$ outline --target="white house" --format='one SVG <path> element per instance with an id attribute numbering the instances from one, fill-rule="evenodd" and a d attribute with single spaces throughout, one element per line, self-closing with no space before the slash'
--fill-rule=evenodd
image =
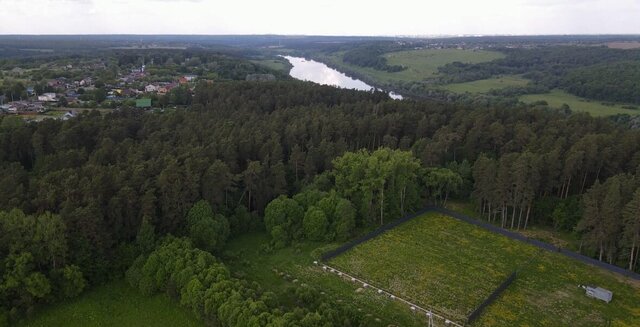
<path id="1" fill-rule="evenodd" d="M 152 92 L 157 92 L 158 90 L 158 86 L 152 84 L 148 84 L 150 85 L 145 86 L 145 92 L 151 93 Z"/>
<path id="2" fill-rule="evenodd" d="M 38 101 L 47 102 L 53 102 L 57 101 L 55 93 L 45 93 L 43 94 L 38 96 Z"/>

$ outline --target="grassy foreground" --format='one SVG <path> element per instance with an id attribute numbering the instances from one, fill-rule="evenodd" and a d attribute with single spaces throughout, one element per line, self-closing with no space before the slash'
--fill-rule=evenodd
<path id="1" fill-rule="evenodd" d="M 332 260 L 331 264 L 422 305 L 436 307 L 458 320 L 473 310 L 514 269 L 520 267 L 518 278 L 496 302 L 488 308 L 474 326 L 600 326 L 611 322 L 612 326 L 640 326 L 640 285 L 619 276 L 565 257 L 559 254 L 546 252 L 524 243 L 513 240 L 443 215 L 431 213 L 406 223 L 374 239 L 359 245 L 348 252 Z M 593 284 L 612 290 L 615 299 L 609 304 L 586 297 L 579 284 Z"/>
<path id="2" fill-rule="evenodd" d="M 67 327 L 120 326 L 204 326 L 191 311 L 181 308 L 178 304 L 173 302 L 164 294 L 155 295 L 151 297 L 145 297 L 123 281 L 116 281 L 105 285 L 99 286 L 85 293 L 75 300 L 49 306 L 38 312 L 32 318 L 20 322 L 15 326 L 26 327 L 48 327 L 63 326 Z"/>
<path id="3" fill-rule="evenodd" d="M 317 249 L 323 252 L 322 243 L 304 243 L 267 253 L 260 249 L 262 245 L 269 243 L 269 236 L 265 233 L 251 233 L 232 240 L 228 245 L 224 260 L 235 276 L 259 283 L 264 289 L 274 292 L 290 306 L 297 305 L 290 301 L 290 288 L 298 283 L 305 283 L 313 286 L 325 292 L 335 300 L 356 305 L 364 314 L 373 316 L 376 323 L 370 327 L 381 326 L 399 326 L 408 327 L 425 325 L 424 317 L 412 314 L 406 306 L 377 295 L 373 291 L 360 289 L 358 285 L 346 281 L 333 274 L 323 271 L 320 267 L 313 264 L 312 252 Z"/>
<path id="4" fill-rule="evenodd" d="M 569 105 L 570 109 L 574 111 L 578 111 L 587 112 L 594 116 L 606 116 L 619 114 L 640 115 L 640 110 L 628 109 L 622 108 L 622 105 L 618 104 L 612 105 L 606 105 L 596 100 L 588 100 L 568 93 L 562 90 L 555 89 L 548 93 L 524 95 L 520 97 L 520 101 L 527 103 L 532 103 L 538 101 L 546 101 L 552 108 L 559 108 L 564 104 Z"/>

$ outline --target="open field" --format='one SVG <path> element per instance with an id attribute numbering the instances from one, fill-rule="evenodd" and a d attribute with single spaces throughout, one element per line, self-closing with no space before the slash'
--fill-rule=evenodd
<path id="1" fill-rule="evenodd" d="M 164 293 L 148 297 L 143 296 L 136 290 L 130 287 L 123 281 L 116 281 L 105 285 L 99 286 L 89 291 L 72 301 L 47 306 L 41 311 L 37 311 L 35 315 L 30 319 L 22 321 L 15 325 L 21 327 L 50 327 L 63 326 L 67 327 L 116 326 L 204 326 L 192 312 L 180 307 L 178 303 L 173 303 Z"/>
<path id="2" fill-rule="evenodd" d="M 426 50 L 415 50 L 395 52 L 388 53 L 384 55 L 387 59 L 389 65 L 400 65 L 408 68 L 405 70 L 394 74 L 402 75 L 404 80 L 421 80 L 428 77 L 432 77 L 438 73 L 438 68 L 452 62 L 474 63 L 486 62 L 506 57 L 501 52 L 478 50 L 438 49 L 428 49 Z"/>
<path id="3" fill-rule="evenodd" d="M 520 97 L 520 101 L 527 103 L 532 103 L 538 101 L 545 101 L 552 107 L 559 108 L 564 104 L 569 105 L 570 109 L 574 111 L 580 111 L 587 112 L 594 116 L 606 116 L 619 114 L 640 115 L 640 110 L 628 109 L 622 108 L 622 105 L 618 104 L 612 105 L 605 105 L 596 100 L 588 100 L 568 93 L 562 90 L 555 89 L 550 92 L 543 94 L 534 94 L 524 95 Z"/>
<path id="4" fill-rule="evenodd" d="M 314 259 L 311 252 L 324 245 L 320 243 L 305 243 L 267 253 L 260 250 L 261 246 L 269 243 L 269 236 L 265 233 L 251 233 L 232 240 L 227 247 L 225 261 L 235 276 L 257 282 L 265 289 L 276 293 L 281 298 L 290 299 L 288 288 L 296 282 L 309 284 L 320 289 L 336 300 L 353 304 L 362 309 L 365 314 L 370 314 L 379 319 L 377 324 L 372 326 L 381 326 L 385 327 L 391 325 L 407 327 L 426 325 L 423 317 L 412 315 L 407 307 L 397 302 L 393 302 L 370 291 L 358 292 L 358 286 L 344 281 L 335 275 L 323 271 L 319 266 L 313 265 Z"/>
<path id="5" fill-rule="evenodd" d="M 635 49 L 640 48 L 640 42 L 636 41 L 630 41 L 626 42 L 612 42 L 606 43 L 607 47 L 611 48 L 620 49 Z"/>
<path id="6" fill-rule="evenodd" d="M 462 83 L 457 83 L 444 85 L 443 88 L 449 91 L 457 93 L 486 93 L 492 90 L 502 89 L 508 87 L 521 87 L 526 86 L 529 82 L 529 80 L 518 76 L 509 75 L 505 76 L 502 76 L 486 79 Z"/>
<path id="7" fill-rule="evenodd" d="M 290 68 L 290 67 L 286 62 L 282 60 L 272 59 L 266 59 L 262 60 L 252 60 L 253 63 L 264 66 L 271 69 L 279 71 L 288 72 Z"/>
<path id="8" fill-rule="evenodd" d="M 438 68 L 452 62 L 475 63 L 490 61 L 505 57 L 501 52 L 479 50 L 481 51 L 450 49 L 428 49 L 426 50 L 414 50 L 394 52 L 388 53 L 384 55 L 388 60 L 388 65 L 401 65 L 407 67 L 405 70 L 391 73 L 370 68 L 353 65 L 345 63 L 342 59 L 344 52 L 337 52 L 319 58 L 320 60 L 347 71 L 354 71 L 361 75 L 367 76 L 378 83 L 403 82 L 409 82 L 420 81 L 437 76 Z"/>
<path id="9" fill-rule="evenodd" d="M 567 258 L 559 254 L 544 252 L 530 245 L 522 243 L 440 214 L 430 213 L 406 223 L 350 250 L 330 261 L 331 265 L 424 306 L 434 306 L 457 320 L 461 320 L 487 297 L 513 269 L 521 267 L 518 278 L 496 302 L 488 308 L 474 326 L 599 326 L 611 321 L 613 326 L 636 326 L 640 324 L 640 285 L 608 272 Z M 586 297 L 577 284 L 593 284 L 612 290 L 615 299 L 609 304 Z"/>

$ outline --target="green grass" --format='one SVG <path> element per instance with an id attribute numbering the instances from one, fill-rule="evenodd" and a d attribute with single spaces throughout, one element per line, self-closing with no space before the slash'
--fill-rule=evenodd
<path id="1" fill-rule="evenodd" d="M 523 267 L 517 279 L 503 295 L 487 309 L 474 326 L 600 326 L 610 319 L 613 326 L 640 326 L 640 285 L 608 272 L 567 258 L 557 253 L 550 253 L 443 215 L 431 213 L 401 225 L 397 228 L 358 246 L 331 261 L 330 264 L 369 281 L 398 295 L 413 300 L 419 305 L 436 307 L 456 320 L 462 320 L 516 268 Z M 593 284 L 612 290 L 615 299 L 609 304 L 586 297 L 577 284 Z"/>
<path id="2" fill-rule="evenodd" d="M 479 50 L 477 51 L 469 50 L 447 49 L 428 49 L 426 50 L 415 50 L 395 52 L 388 53 L 384 55 L 387 59 L 389 65 L 399 65 L 407 67 L 403 72 L 393 73 L 405 80 L 412 80 L 414 81 L 421 80 L 427 77 L 432 77 L 438 74 L 438 68 L 452 62 L 473 63 L 477 63 L 486 62 L 506 57 L 501 52 Z"/>
<path id="3" fill-rule="evenodd" d="M 422 316 L 413 316 L 406 306 L 399 303 L 390 301 L 373 293 L 373 291 L 357 292 L 358 286 L 344 281 L 335 275 L 323 271 L 320 267 L 313 264 L 312 252 L 325 244 L 318 243 L 304 243 L 267 253 L 260 250 L 261 245 L 269 243 L 269 236 L 265 233 L 251 233 L 232 240 L 228 245 L 224 260 L 228 265 L 235 276 L 259 283 L 265 289 L 274 292 L 284 299 L 285 303 L 294 304 L 286 300 L 290 298 L 289 288 L 296 283 L 305 283 L 318 288 L 339 302 L 343 301 L 354 305 L 362 309 L 363 313 L 372 315 L 378 319 L 375 326 L 424 326 L 425 321 Z"/>
<path id="4" fill-rule="evenodd" d="M 282 60 L 274 59 L 265 59 L 261 60 L 252 60 L 253 63 L 264 66 L 271 69 L 278 71 L 288 72 L 290 68 L 290 67 L 287 63 Z"/>
<path id="5" fill-rule="evenodd" d="M 552 227 L 535 225 L 529 225 L 526 230 L 522 229 L 516 232 L 525 236 L 526 237 L 537 240 L 570 250 L 578 253 L 580 246 L 579 234 L 569 232 L 556 230 Z M 447 203 L 446 208 L 463 214 L 470 217 L 486 222 L 486 216 L 482 217 L 473 203 L 468 200 L 449 200 Z M 499 226 L 499 221 L 494 225 Z"/>
<path id="6" fill-rule="evenodd" d="M 508 87 L 525 87 L 529 82 L 529 80 L 518 76 L 509 75 L 503 76 L 480 80 L 462 83 L 457 83 L 444 85 L 443 88 L 454 93 L 486 93 L 492 90 L 502 89 Z"/>
<path id="7" fill-rule="evenodd" d="M 384 55 L 387 59 L 388 65 L 401 65 L 407 67 L 407 69 L 397 72 L 392 73 L 345 63 L 342 59 L 344 52 L 337 52 L 322 56 L 319 59 L 339 68 L 344 68 L 366 76 L 381 84 L 397 82 L 409 82 L 422 81 L 426 79 L 436 77 L 438 73 L 438 68 L 452 62 L 475 63 L 490 61 L 505 57 L 501 52 L 479 50 L 481 51 L 450 49 L 428 49 L 426 50 L 414 50 L 394 52 L 388 53 Z"/>
<path id="8" fill-rule="evenodd" d="M 150 297 L 145 297 L 122 281 L 116 281 L 93 289 L 85 293 L 76 299 L 47 307 L 37 312 L 32 318 L 20 322 L 15 326 L 22 327 L 48 327 L 63 326 L 67 327 L 114 326 L 204 326 L 191 311 L 181 308 L 178 304 L 173 302 L 165 295 L 161 294 Z"/>
<path id="9" fill-rule="evenodd" d="M 580 111 L 587 112 L 594 116 L 604 116 L 622 114 L 636 115 L 640 114 L 640 110 L 628 109 L 622 108 L 622 105 L 618 104 L 614 105 L 606 105 L 596 100 L 588 100 L 568 93 L 562 90 L 556 89 L 544 94 L 538 94 L 524 95 L 520 97 L 520 101 L 527 103 L 532 103 L 538 101 L 545 101 L 552 107 L 559 108 L 564 104 L 569 105 L 570 109 L 574 111 Z"/>

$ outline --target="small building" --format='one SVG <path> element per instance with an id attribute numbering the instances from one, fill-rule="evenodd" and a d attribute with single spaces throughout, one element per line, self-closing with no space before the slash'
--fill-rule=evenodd
<path id="1" fill-rule="evenodd" d="M 57 101 L 55 93 L 45 93 L 43 94 L 38 96 L 38 101 L 47 102 L 55 102 Z"/>
<path id="2" fill-rule="evenodd" d="M 93 80 L 90 76 L 79 81 L 79 85 L 85 87 L 83 86 L 88 86 L 93 85 Z"/>
<path id="3" fill-rule="evenodd" d="M 153 84 L 150 84 L 145 86 L 145 92 L 150 93 L 159 91 L 158 90 L 158 86 L 157 86 Z"/>
<path id="4" fill-rule="evenodd" d="M 151 99 L 149 98 L 145 98 L 141 99 L 137 99 L 136 102 L 136 108 L 150 108 L 151 106 Z"/>
<path id="5" fill-rule="evenodd" d="M 580 287 L 584 289 L 585 289 L 586 293 L 587 296 L 598 299 L 604 301 L 608 303 L 612 300 L 613 293 L 610 291 L 606 289 L 598 287 L 586 285 L 581 285 Z"/>
<path id="6" fill-rule="evenodd" d="M 59 118 L 64 121 L 68 120 L 77 116 L 77 112 L 73 110 L 69 110 L 71 111 L 67 111 L 64 115 Z"/>

